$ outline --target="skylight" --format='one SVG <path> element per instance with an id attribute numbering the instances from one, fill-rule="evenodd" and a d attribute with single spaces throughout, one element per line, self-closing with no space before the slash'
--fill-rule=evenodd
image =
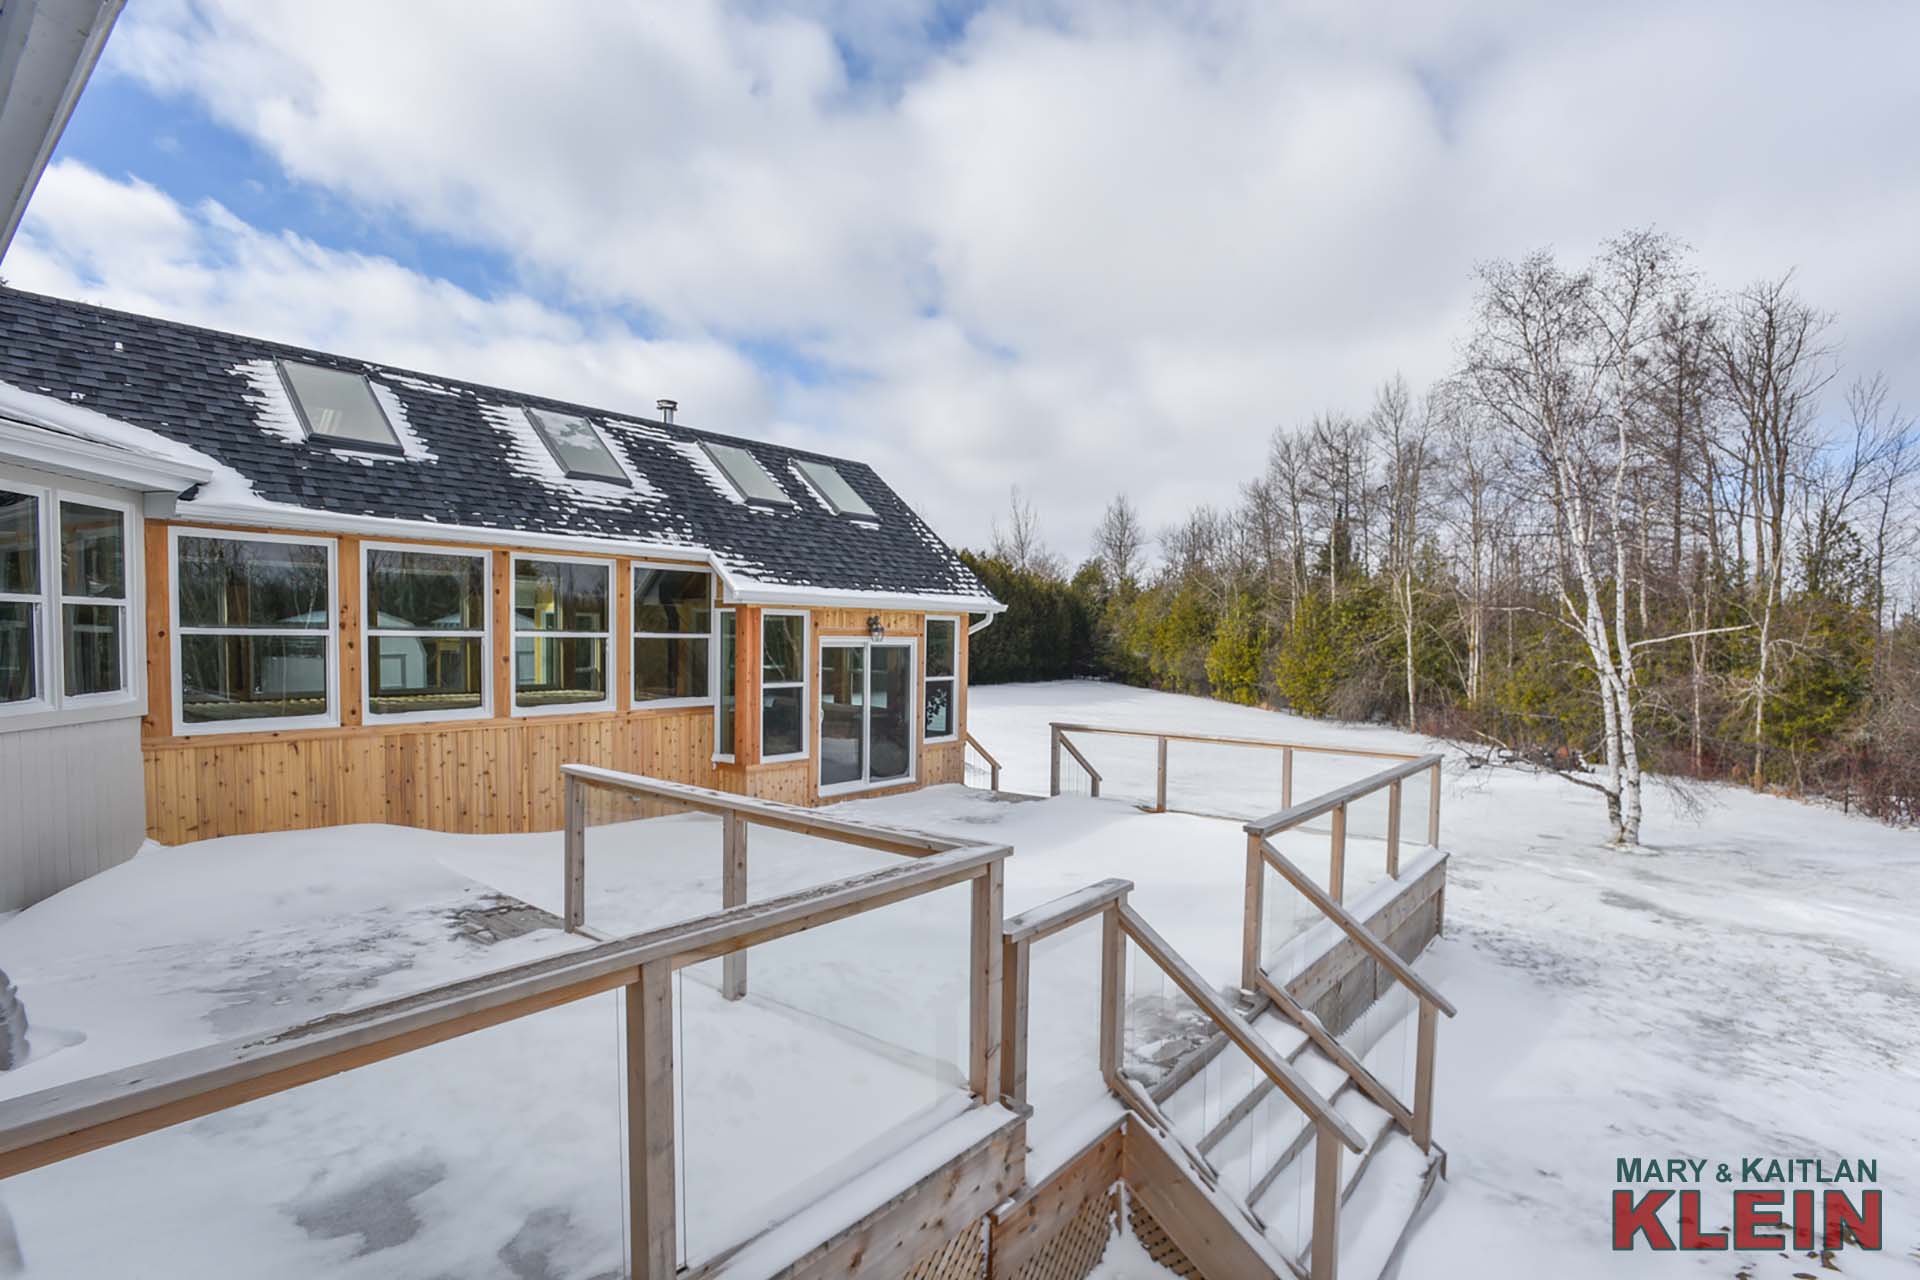
<path id="1" fill-rule="evenodd" d="M 750 502 L 774 503 L 790 505 L 793 501 L 751 453 L 741 447 L 703 441 L 703 447 L 739 493 Z"/>
<path id="2" fill-rule="evenodd" d="M 278 362 L 286 386 L 309 439 L 348 446 L 400 452 L 401 444 L 393 428 L 375 399 L 365 375 L 335 369 L 283 360 Z"/>
<path id="3" fill-rule="evenodd" d="M 865 500 L 856 492 L 833 466 L 816 461 L 798 460 L 795 465 L 799 472 L 825 500 L 836 515 L 877 518 L 877 514 Z"/>
<path id="4" fill-rule="evenodd" d="M 571 478 L 596 480 L 628 485 L 631 479 L 613 456 L 605 442 L 591 423 L 582 417 L 528 408 L 527 413 L 537 432 L 564 472 Z"/>

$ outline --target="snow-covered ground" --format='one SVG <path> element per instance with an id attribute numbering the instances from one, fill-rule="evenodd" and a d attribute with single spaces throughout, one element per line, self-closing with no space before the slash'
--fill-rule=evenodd
<path id="1" fill-rule="evenodd" d="M 1612 1253 L 1607 1221 L 1616 1156 L 1877 1158 L 1889 1226 L 1883 1254 L 1842 1258 L 1845 1275 L 1913 1274 L 1920 1119 L 1920 835 L 1769 797 L 1711 788 L 1705 812 L 1689 817 L 1655 791 L 1645 851 L 1608 850 L 1596 797 L 1549 778 L 1467 771 L 1454 762 L 1443 785 L 1448 931 L 1420 966 L 1462 1011 L 1442 1028 L 1436 1136 L 1451 1152 L 1450 1177 L 1412 1236 L 1402 1275 L 1624 1275 L 1707 1265 L 1709 1275 L 1793 1275 L 1807 1260 Z M 620 1266 L 620 1145 L 616 1001 L 585 1001 L 0 1183 L 31 1275 L 187 1275 L 274 1274 L 596 1276 Z M 158 848 L 0 924 L 0 966 L 18 983 L 36 1031 L 28 1066 L 0 1077 L 0 1097 L 22 1094 L 151 1056 L 270 1029 L 576 945 L 540 914 L 560 908 L 559 837 L 470 837 L 366 826 Z M 949 1112 L 964 1056 L 966 902 L 961 888 L 754 949 L 747 1002 L 721 1002 L 704 967 L 680 983 L 681 1142 L 690 1256 L 704 1256 Z M 1245 843 L 1236 821 L 1134 810 L 1152 791 L 1153 744 L 1090 735 L 1080 743 L 1106 777 L 1105 798 L 1023 802 L 950 787 L 841 807 L 876 820 L 1012 844 L 1006 899 L 1010 914 L 1111 875 L 1135 881 L 1134 905 L 1218 986 L 1237 982 Z M 1079 683 L 973 689 L 969 726 L 1005 763 L 1007 789 L 1044 794 L 1050 719 L 1421 751 L 1431 744 L 1389 730 L 1328 724 L 1145 691 Z M 1039 1162 L 1058 1157 L 1111 1110 L 1095 1073 L 1095 930 L 1081 928 L 1036 947 L 1031 1081 Z M 594 829 L 588 863 L 588 922 L 607 932 L 643 928 L 719 906 L 719 832 L 712 820 L 685 815 Z M 1171 804 L 1241 818 L 1280 807 L 1277 755 L 1174 744 Z M 755 828 L 750 883 L 754 899 L 884 864 L 885 856 Z M 1296 800 L 1377 770 L 1377 761 L 1303 755 L 1295 763 Z M 1355 816 L 1349 893 L 1376 877 L 1382 812 Z M 1325 875 L 1324 836 L 1308 830 L 1285 846 L 1314 875 Z M 1420 832 L 1425 793 L 1409 790 L 1407 833 Z"/>

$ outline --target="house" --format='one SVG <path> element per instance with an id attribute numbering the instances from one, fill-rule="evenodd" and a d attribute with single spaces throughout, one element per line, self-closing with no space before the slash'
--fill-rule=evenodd
<path id="1" fill-rule="evenodd" d="M 652 418 L 620 413 L 27 293 L 0 289 L 0 809 L 24 817 L 0 825 L 0 905 L 23 905 L 97 869 L 86 849 L 124 858 L 144 834 L 164 842 L 343 823 L 390 822 L 461 832 L 535 832 L 562 824 L 560 764 L 579 761 L 798 804 L 960 780 L 963 770 L 968 635 L 1004 607 L 873 469 L 853 461 L 699 431 L 676 422 L 670 400 Z"/>

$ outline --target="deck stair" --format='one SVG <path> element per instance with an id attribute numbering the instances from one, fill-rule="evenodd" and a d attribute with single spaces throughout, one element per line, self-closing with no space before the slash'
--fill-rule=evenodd
<path id="1" fill-rule="evenodd" d="M 1147 1092 L 1158 1114 L 1146 1118 L 1178 1150 L 1184 1170 L 1209 1191 L 1208 1201 L 1270 1245 L 1268 1266 L 1274 1276 L 1308 1276 L 1312 1249 L 1315 1128 L 1244 1056 L 1218 1043 L 1196 1049 L 1178 1076 Z M 1338 1233 L 1338 1273 L 1342 1280 L 1374 1280 L 1391 1264 L 1412 1219 L 1444 1170 L 1445 1152 L 1437 1146 L 1424 1154 L 1388 1111 L 1369 1100 L 1354 1077 L 1318 1049 L 1305 1030 L 1277 1008 L 1268 1005 L 1251 1020 L 1252 1028 L 1367 1139 L 1364 1153 L 1343 1152 Z M 1415 1002 L 1391 992 L 1356 1023 L 1366 1034 L 1341 1038 L 1379 1077 L 1391 1075 L 1392 1060 L 1411 1044 L 1418 1012 Z"/>

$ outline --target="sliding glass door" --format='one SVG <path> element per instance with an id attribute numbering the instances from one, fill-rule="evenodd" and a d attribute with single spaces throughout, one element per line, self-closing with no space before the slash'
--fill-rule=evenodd
<path id="1" fill-rule="evenodd" d="M 915 776 L 916 653 L 913 642 L 824 638 L 821 643 L 821 721 L 820 789 L 823 794 L 910 782 Z"/>

